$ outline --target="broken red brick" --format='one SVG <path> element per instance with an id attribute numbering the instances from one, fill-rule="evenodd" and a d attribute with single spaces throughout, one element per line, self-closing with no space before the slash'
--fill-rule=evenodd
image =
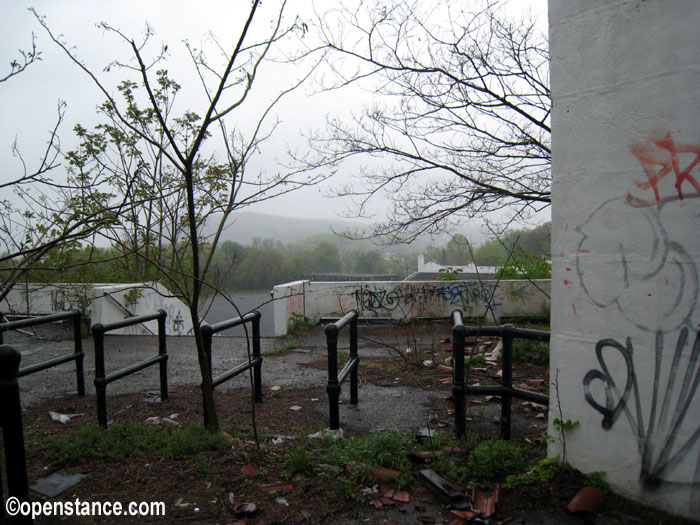
<path id="1" fill-rule="evenodd" d="M 248 476 L 256 476 L 258 473 L 255 469 L 251 464 L 246 465 L 240 469 L 240 472 Z"/>
<path id="2" fill-rule="evenodd" d="M 536 388 L 543 388 L 544 384 L 544 379 L 528 379 L 527 382 L 530 385 Z"/>
<path id="3" fill-rule="evenodd" d="M 395 492 L 392 488 L 382 485 L 380 488 L 380 492 L 384 498 L 392 498 Z"/>
<path id="4" fill-rule="evenodd" d="M 415 502 L 414 501 L 413 505 L 415 509 L 421 511 L 425 510 L 425 506 L 422 504 Z"/>
<path id="5" fill-rule="evenodd" d="M 604 495 L 600 490 L 594 487 L 583 487 L 573 498 L 567 507 L 567 510 L 572 513 L 584 512 L 589 513 L 593 513 L 601 507 L 604 501 Z"/>
<path id="6" fill-rule="evenodd" d="M 471 520 L 480 515 L 480 512 L 465 511 L 455 510 L 451 510 L 448 512 L 448 516 L 454 519 L 462 521 L 462 522 Z"/>
<path id="7" fill-rule="evenodd" d="M 381 501 L 382 505 L 393 506 L 397 504 L 397 502 L 392 499 L 385 497 L 381 498 L 380 499 L 380 503 Z"/>
<path id="8" fill-rule="evenodd" d="M 453 453 L 457 454 L 462 452 L 462 449 L 458 446 L 445 446 L 444 448 L 443 446 L 443 451 L 449 454 Z"/>
<path id="9" fill-rule="evenodd" d="M 484 489 L 478 488 L 473 489 L 472 494 L 473 508 L 474 508 L 482 513 L 483 517 L 487 518 L 491 516 L 495 513 L 495 507 L 499 497 L 499 485 L 497 484 L 492 487 Z"/>
<path id="10" fill-rule="evenodd" d="M 440 373 L 452 373 L 453 369 L 454 368 L 444 365 L 439 365 L 436 367 L 436 371 Z"/>
<path id="11" fill-rule="evenodd" d="M 345 466 L 345 471 L 347 474 L 351 474 L 358 471 L 358 470 L 361 466 L 361 464 L 357 462 L 351 461 L 352 462 L 348 462 Z"/>
<path id="12" fill-rule="evenodd" d="M 293 490 L 293 486 L 290 484 L 274 484 L 276 485 L 262 486 L 258 487 L 264 492 L 289 492 Z"/>
<path id="13" fill-rule="evenodd" d="M 385 483 L 389 482 L 401 476 L 401 473 L 398 471 L 393 469 L 382 467 L 374 467 L 373 472 L 374 477 L 379 481 Z"/>
<path id="14" fill-rule="evenodd" d="M 433 524 L 437 522 L 437 521 L 433 516 L 427 515 L 421 515 L 420 517 L 419 515 L 419 519 L 422 523 L 426 523 Z"/>
<path id="15" fill-rule="evenodd" d="M 408 492 L 404 491 L 398 491 L 393 495 L 393 499 L 398 502 L 403 503 L 409 503 L 410 501 L 410 496 Z"/>
<path id="16" fill-rule="evenodd" d="M 383 506 L 381 501 L 379 500 L 381 499 L 374 499 L 370 501 L 370 505 L 374 506 L 376 509 L 380 509 Z"/>
<path id="17" fill-rule="evenodd" d="M 432 451 L 413 451 L 407 454 L 410 461 L 417 463 L 422 463 L 426 461 L 431 460 L 435 458 L 435 453 Z"/>

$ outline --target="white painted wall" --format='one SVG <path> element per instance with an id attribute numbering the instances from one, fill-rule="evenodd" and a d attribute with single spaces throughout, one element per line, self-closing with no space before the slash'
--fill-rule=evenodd
<path id="1" fill-rule="evenodd" d="M 552 419 L 579 421 L 580 426 L 566 436 L 567 461 L 583 471 L 604 471 L 616 491 L 662 509 L 695 517 L 700 516 L 700 347 L 697 342 L 700 319 L 698 304 L 700 160 L 700 6 L 696 0 L 575 0 L 549 0 L 552 93 L 554 98 L 553 124 L 553 220 L 552 337 L 550 434 L 557 435 Z M 561 455 L 561 441 L 551 445 L 549 455 Z"/>
<path id="2" fill-rule="evenodd" d="M 193 333 L 188 307 L 158 283 L 104 284 L 61 284 L 48 285 L 36 284 L 18 285 L 12 289 L 0 306 L 4 313 L 13 313 L 37 315 L 46 315 L 78 308 L 85 311 L 91 319 L 91 324 L 100 323 L 106 324 L 124 319 L 132 314 L 137 316 L 154 313 L 161 308 L 167 312 L 166 329 L 168 335 L 185 335 Z M 111 331 L 110 334 L 131 335 L 157 334 L 157 320 L 146 323 Z M 138 301 L 134 304 L 128 304 L 127 295 L 133 290 L 139 290 Z"/>
<path id="3" fill-rule="evenodd" d="M 465 316 L 476 317 L 486 314 L 488 305 L 492 306 L 493 317 L 489 312 L 489 319 L 520 315 L 524 316 L 549 315 L 550 307 L 549 295 L 550 280 L 538 280 L 531 283 L 526 281 L 486 281 L 480 282 L 442 281 L 410 282 L 406 281 L 366 282 L 320 282 L 302 281 L 276 286 L 274 290 L 275 335 L 287 334 L 288 319 L 294 315 L 301 315 L 316 324 L 322 317 L 342 316 L 353 308 L 359 310 L 361 317 L 389 317 L 395 319 L 408 319 L 416 317 L 448 317 L 454 309 L 460 308 Z"/>

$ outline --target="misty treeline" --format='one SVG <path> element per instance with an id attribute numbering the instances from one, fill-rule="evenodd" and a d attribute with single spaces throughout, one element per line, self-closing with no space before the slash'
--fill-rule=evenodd
<path id="1" fill-rule="evenodd" d="M 319 274 L 391 274 L 402 280 L 416 270 L 419 252 L 405 253 L 389 253 L 386 249 L 364 244 L 358 247 L 329 235 L 286 244 L 272 239 L 256 239 L 246 245 L 229 240 L 221 242 L 215 252 L 213 263 L 214 280 L 222 291 L 269 289 L 276 285 L 300 279 L 308 279 Z M 125 283 L 163 281 L 162 271 L 148 259 L 137 254 L 125 255 L 116 249 L 82 245 L 77 242 L 51 250 L 28 275 L 29 282 L 100 283 Z M 551 222 L 532 229 L 512 230 L 496 239 L 488 240 L 478 246 L 470 246 L 465 235 L 455 234 L 445 242 L 432 244 L 422 251 L 425 258 L 446 265 L 466 265 L 475 260 L 479 265 L 502 266 L 516 250 L 539 255 L 549 256 Z M 176 255 L 185 262 L 188 251 L 166 246 L 164 256 Z"/>

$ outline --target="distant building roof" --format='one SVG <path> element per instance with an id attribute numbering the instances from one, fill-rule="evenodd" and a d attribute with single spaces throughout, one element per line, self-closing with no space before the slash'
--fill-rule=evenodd
<path id="1" fill-rule="evenodd" d="M 323 282 L 350 281 L 399 281 L 401 280 L 399 276 L 394 274 L 342 274 L 320 273 L 310 275 L 312 281 Z"/>
<path id="2" fill-rule="evenodd" d="M 493 279 L 495 271 L 483 271 L 480 267 L 478 272 L 461 272 L 455 275 L 455 280 L 464 281 L 475 281 L 480 279 L 487 280 Z M 404 281 L 425 281 L 438 280 L 438 277 L 442 277 L 446 274 L 438 272 L 422 272 L 418 271 L 408 276 Z"/>
<path id="3" fill-rule="evenodd" d="M 441 270 L 451 271 L 460 270 L 455 276 L 456 280 L 466 280 L 491 279 L 500 267 L 492 266 L 477 266 L 473 263 L 466 265 L 441 265 L 434 261 L 426 261 L 422 254 L 418 256 L 418 270 L 405 279 L 407 281 L 423 281 L 436 280 L 438 277 L 446 275 Z"/>

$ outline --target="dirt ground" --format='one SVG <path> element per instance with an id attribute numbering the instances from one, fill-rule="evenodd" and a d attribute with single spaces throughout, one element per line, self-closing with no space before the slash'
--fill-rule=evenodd
<path id="1" fill-rule="evenodd" d="M 308 446 L 308 436 L 328 427 L 326 348 L 322 327 L 287 338 L 263 340 L 263 402 L 253 404 L 247 374 L 217 388 L 216 402 L 222 427 L 232 438 L 230 447 L 197 453 L 193 458 L 169 459 L 152 452 L 135 451 L 124 460 L 96 459 L 66 462 L 57 459 L 43 445 L 54 438 L 73 434 L 78 427 L 97 421 L 93 384 L 93 350 L 91 338 L 84 338 L 87 396 L 76 396 L 74 366 L 70 363 L 20 379 L 30 485 L 53 472 L 86 474 L 85 479 L 56 498 L 65 500 L 102 501 L 163 501 L 166 506 L 166 517 L 132 519 L 134 523 L 431 523 L 464 523 L 458 514 L 415 479 L 399 484 L 377 478 L 375 485 L 353 487 L 353 498 L 341 498 L 329 489 L 327 477 L 319 478 L 320 464 L 312 474 L 285 479 L 282 466 L 295 448 Z M 418 332 L 400 327 L 361 327 L 359 406 L 350 406 L 347 385 L 341 393 L 340 422 L 346 436 L 362 436 L 381 429 L 395 429 L 412 434 L 424 429 L 454 432 L 450 371 L 439 366 L 425 367 L 424 360 L 445 366 L 451 354 L 448 325 L 430 325 Z M 153 367 L 108 385 L 108 417 L 112 422 L 143 421 L 153 417 L 171 418 L 181 426 L 202 422 L 201 396 L 197 384 L 198 372 L 192 338 L 168 338 L 170 396 L 166 399 L 158 399 L 158 371 Z M 596 515 L 570 515 L 563 509 L 583 485 L 582 474 L 563 468 L 552 481 L 511 489 L 501 487 L 495 514 L 481 523 L 690 523 L 609 494 Z M 55 326 L 34 335 L 6 334 L 5 342 L 17 346 L 23 353 L 22 367 L 70 349 L 69 333 Z M 547 408 L 517 401 L 513 405 L 513 435 L 515 440 L 532 448 L 533 458 L 544 454 Z M 107 369 L 115 370 L 156 353 L 154 338 L 115 336 L 107 339 Z M 500 404 L 498 398 L 471 397 L 468 401 L 467 434 L 498 437 Z M 215 375 L 246 359 L 246 343 L 242 338 L 218 337 L 214 346 Z M 536 391 L 547 392 L 548 372 L 545 366 L 518 363 L 514 370 L 514 382 Z M 496 384 L 500 363 L 473 366 L 468 384 Z M 255 503 L 257 511 L 247 518 L 233 509 L 240 503 Z M 67 425 L 52 420 L 48 412 L 76 414 Z M 488 353 L 496 342 L 483 339 L 475 345 L 479 352 Z M 31 496 L 39 502 L 48 498 L 32 491 Z M 65 523 L 91 523 L 74 517 Z M 121 517 L 104 523 L 131 522 Z M 415 465 L 416 473 L 427 465 Z M 253 429 L 253 411 L 258 443 Z"/>

